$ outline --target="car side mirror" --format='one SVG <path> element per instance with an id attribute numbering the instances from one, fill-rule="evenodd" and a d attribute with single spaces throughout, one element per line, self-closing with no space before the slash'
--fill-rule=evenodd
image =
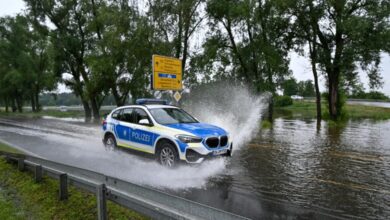
<path id="1" fill-rule="evenodd" d="M 152 125 L 149 121 L 148 119 L 141 119 L 141 121 L 140 119 L 138 123 L 141 125 L 148 126 L 152 126 Z"/>

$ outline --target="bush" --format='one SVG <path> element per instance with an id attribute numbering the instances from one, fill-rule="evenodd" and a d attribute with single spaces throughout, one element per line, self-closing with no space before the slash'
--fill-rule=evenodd
<path id="1" fill-rule="evenodd" d="M 276 96 L 275 98 L 275 102 L 274 102 L 276 107 L 281 107 L 288 106 L 293 104 L 293 101 L 291 97 L 287 96 Z"/>

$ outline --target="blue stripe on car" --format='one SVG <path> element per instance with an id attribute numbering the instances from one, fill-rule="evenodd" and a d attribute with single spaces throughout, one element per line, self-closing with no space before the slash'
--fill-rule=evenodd
<path id="1" fill-rule="evenodd" d="M 186 147 L 187 149 L 188 144 L 184 143 L 180 141 L 176 140 L 176 144 L 177 143 L 179 147 L 181 152 L 185 152 Z"/>

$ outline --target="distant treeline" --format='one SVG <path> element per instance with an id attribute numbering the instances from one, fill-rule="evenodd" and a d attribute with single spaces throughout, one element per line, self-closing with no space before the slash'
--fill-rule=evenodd
<path id="1" fill-rule="evenodd" d="M 79 100 L 81 99 L 77 97 L 72 93 L 66 93 L 52 94 L 46 93 L 40 95 L 40 102 L 42 106 L 65 106 L 82 105 L 82 102 Z M 116 105 L 115 101 L 113 96 L 106 96 L 102 104 L 103 105 Z"/>
<path id="2" fill-rule="evenodd" d="M 390 101 L 390 97 L 385 95 L 384 93 L 376 91 L 366 92 L 363 92 L 365 91 L 350 95 L 349 94 L 348 98 L 355 99 L 366 99 L 375 100 Z"/>

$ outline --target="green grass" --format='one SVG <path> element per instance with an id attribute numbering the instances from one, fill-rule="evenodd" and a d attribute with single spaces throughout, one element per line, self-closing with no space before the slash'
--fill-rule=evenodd
<path id="1" fill-rule="evenodd" d="M 29 217 L 24 212 L 17 207 L 7 198 L 5 197 L 8 196 L 4 194 L 6 194 L 0 187 L 0 219 L 6 220 L 10 219 L 15 220 L 21 219 L 19 220 L 26 219 Z"/>
<path id="2" fill-rule="evenodd" d="M 14 165 L 6 163 L 4 158 L 0 158 L 0 190 L 0 219 L 89 219 L 97 219 L 97 204 L 95 195 L 77 189 L 71 186 L 69 189 L 69 199 L 66 201 L 58 201 L 58 181 L 50 178 L 45 177 L 43 182 L 39 184 L 34 183 L 32 173 L 28 172 L 19 172 Z M 107 202 L 109 219 L 147 219 L 134 211 L 129 210 L 111 202 Z"/>
<path id="3" fill-rule="evenodd" d="M 377 107 L 371 106 L 357 105 L 347 104 L 344 106 L 345 110 L 345 119 L 364 119 L 385 120 L 390 119 L 390 108 Z M 300 101 L 294 101 L 292 105 L 284 107 L 279 107 L 275 109 L 276 116 L 288 116 L 293 117 L 298 116 L 314 118 L 316 117 L 316 102 Z M 321 106 L 322 108 L 322 114 L 323 118 L 327 118 L 327 105 L 324 101 Z"/>
<path id="4" fill-rule="evenodd" d="M 3 143 L 0 140 L 0 151 L 11 153 L 20 154 L 22 154 L 22 152 L 8 145 Z"/>

